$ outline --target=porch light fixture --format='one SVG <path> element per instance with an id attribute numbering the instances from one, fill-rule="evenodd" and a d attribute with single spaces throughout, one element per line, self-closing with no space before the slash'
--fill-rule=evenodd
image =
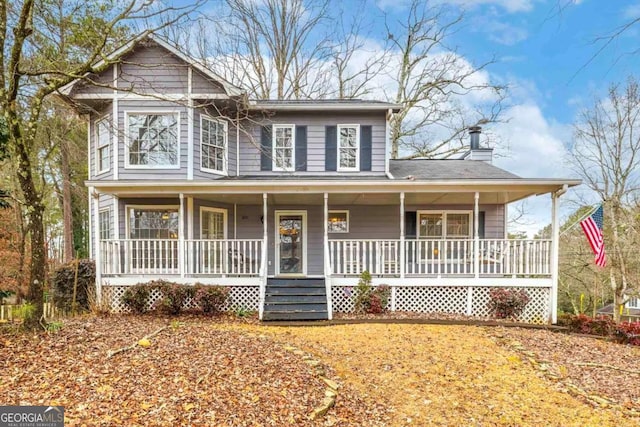
<path id="1" fill-rule="evenodd" d="M 164 220 L 168 220 L 170 217 L 169 213 L 165 211 L 165 213 L 164 211 L 161 218 Z"/>

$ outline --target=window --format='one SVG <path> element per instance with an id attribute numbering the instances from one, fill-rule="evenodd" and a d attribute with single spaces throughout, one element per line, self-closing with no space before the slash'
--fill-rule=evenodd
<path id="1" fill-rule="evenodd" d="M 349 233 L 349 210 L 330 210 L 328 213 L 328 232 L 333 233 Z"/>
<path id="2" fill-rule="evenodd" d="M 110 210 L 106 209 L 99 212 L 99 216 L 98 220 L 99 222 L 99 236 L 100 240 L 107 240 L 112 238 L 111 227 L 111 219 Z"/>
<path id="3" fill-rule="evenodd" d="M 418 212 L 418 234 L 420 239 L 466 239 L 471 238 L 472 234 L 471 229 L 471 211 L 456 211 L 448 212 L 444 211 L 432 212 L 434 211 L 426 212 Z"/>
<path id="4" fill-rule="evenodd" d="M 201 149 L 201 168 L 205 170 L 226 173 L 226 158 L 227 136 L 227 126 L 225 122 L 211 119 L 201 116 L 201 131 L 200 135 Z"/>
<path id="5" fill-rule="evenodd" d="M 97 174 L 105 172 L 110 169 L 110 143 L 111 137 L 109 120 L 106 118 L 96 122 L 96 164 Z"/>
<path id="6" fill-rule="evenodd" d="M 359 145 L 360 141 L 359 129 L 359 125 L 338 125 L 338 171 L 359 171 Z"/>
<path id="7" fill-rule="evenodd" d="M 129 238 L 134 239 L 177 239 L 178 235 L 179 217 L 177 208 L 173 207 L 129 207 L 128 212 Z"/>
<path id="8" fill-rule="evenodd" d="M 201 239 L 213 239 L 218 240 L 226 238 L 226 228 L 227 211 L 223 209 L 207 208 L 202 207 L 201 210 Z"/>
<path id="9" fill-rule="evenodd" d="M 128 131 L 128 151 L 127 155 L 128 165 L 147 167 L 178 167 L 178 114 L 136 114 L 128 113 L 127 117 Z"/>
<path id="10" fill-rule="evenodd" d="M 294 154 L 295 148 L 294 125 L 273 125 L 273 159 L 274 161 L 273 170 L 282 171 L 294 171 Z"/>

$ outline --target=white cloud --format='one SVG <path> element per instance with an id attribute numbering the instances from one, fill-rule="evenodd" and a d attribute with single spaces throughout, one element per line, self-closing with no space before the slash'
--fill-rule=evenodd
<path id="1" fill-rule="evenodd" d="M 482 25 L 482 31 L 488 33 L 489 39 L 498 43 L 509 46 L 514 45 L 528 38 L 528 31 L 520 25 L 514 25 L 494 20 L 491 20 Z"/>

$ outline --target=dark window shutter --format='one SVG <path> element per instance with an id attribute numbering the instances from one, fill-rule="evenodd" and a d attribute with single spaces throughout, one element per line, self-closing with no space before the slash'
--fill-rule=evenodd
<path id="1" fill-rule="evenodd" d="M 361 126 L 360 131 L 360 171 L 372 171 L 372 126 Z"/>
<path id="2" fill-rule="evenodd" d="M 485 213 L 484 211 L 480 211 L 478 216 L 478 232 L 480 240 L 485 238 Z"/>
<path id="3" fill-rule="evenodd" d="M 405 212 L 405 238 L 410 239 L 416 239 L 417 235 L 417 213 L 414 211 Z"/>
<path id="4" fill-rule="evenodd" d="M 261 156 L 261 171 L 272 171 L 272 126 L 265 126 L 261 128 L 261 138 L 260 142 Z"/>
<path id="5" fill-rule="evenodd" d="M 296 126 L 295 131 L 295 171 L 307 171 L 307 126 Z"/>
<path id="6" fill-rule="evenodd" d="M 325 167 L 326 171 L 337 171 L 337 126 L 325 126 Z"/>

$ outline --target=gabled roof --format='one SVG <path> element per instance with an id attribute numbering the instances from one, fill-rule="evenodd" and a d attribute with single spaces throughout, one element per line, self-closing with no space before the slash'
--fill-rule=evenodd
<path id="1" fill-rule="evenodd" d="M 381 101 L 357 99 L 329 99 L 307 100 L 277 100 L 269 99 L 267 100 L 251 100 L 249 108 L 254 110 L 285 111 L 333 111 L 356 110 L 381 110 L 383 111 L 391 109 L 394 113 L 398 111 L 403 107 L 398 104 Z"/>
<path id="2" fill-rule="evenodd" d="M 96 68 L 103 66 L 107 62 L 115 61 L 132 50 L 137 44 L 146 39 L 151 40 L 183 61 L 189 64 L 206 76 L 219 83 L 223 88 L 228 96 L 239 96 L 245 94 L 244 90 L 234 85 L 182 52 L 162 38 L 151 32 L 144 32 L 133 38 L 119 48 L 110 53 L 105 59 L 99 61 L 92 66 Z M 59 93 L 66 96 L 70 96 L 73 87 L 83 79 L 78 78 L 58 90 Z"/>
<path id="3" fill-rule="evenodd" d="M 414 159 L 410 160 L 389 160 L 390 173 L 396 179 L 425 180 L 452 180 L 469 179 L 473 180 L 492 179 L 501 179 L 510 180 L 523 178 L 483 161 L 451 159 Z"/>

